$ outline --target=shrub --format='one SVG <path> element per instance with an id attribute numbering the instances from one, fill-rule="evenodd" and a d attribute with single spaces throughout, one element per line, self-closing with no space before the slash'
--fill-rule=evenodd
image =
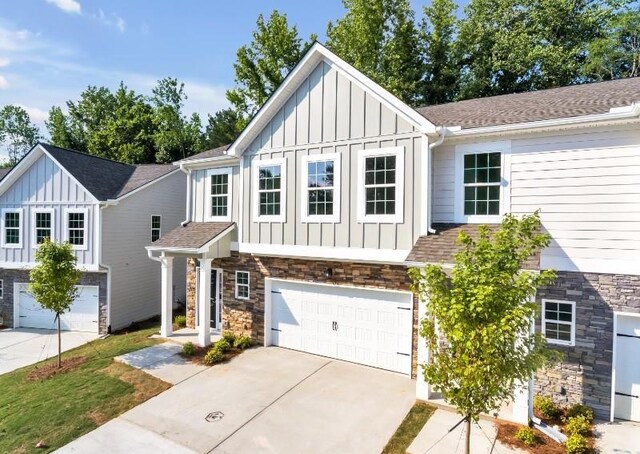
<path id="1" fill-rule="evenodd" d="M 195 346 L 192 342 L 188 342 L 183 345 L 182 351 L 185 356 L 194 356 L 196 352 L 196 350 Z"/>
<path id="2" fill-rule="evenodd" d="M 210 365 L 216 364 L 222 362 L 224 359 L 224 353 L 216 347 L 212 347 L 206 354 L 204 358 L 205 363 L 209 364 Z"/>
<path id="3" fill-rule="evenodd" d="M 586 436 L 590 434 L 591 430 L 591 426 L 590 422 L 586 416 L 582 415 L 578 415 L 567 419 L 564 429 L 565 433 L 569 436 L 576 435 Z"/>
<path id="4" fill-rule="evenodd" d="M 515 438 L 521 441 L 528 446 L 533 446 L 538 443 L 538 439 L 533 429 L 525 426 L 518 429 L 515 434 Z"/>
<path id="5" fill-rule="evenodd" d="M 186 327 L 186 321 L 187 323 L 186 316 L 184 315 L 176 315 L 174 318 L 174 324 L 180 327 Z"/>
<path id="6" fill-rule="evenodd" d="M 551 398 L 546 396 L 536 396 L 534 399 L 534 408 L 542 417 L 551 419 L 557 417 L 560 412 L 558 408 Z"/>
<path id="7" fill-rule="evenodd" d="M 231 344 L 227 339 L 223 338 L 222 338 L 215 342 L 213 347 L 219 350 L 223 353 L 228 352 L 231 348 Z"/>
<path id="8" fill-rule="evenodd" d="M 570 435 L 565 442 L 565 447 L 567 454 L 583 454 L 588 452 L 588 444 L 586 438 L 580 435 Z"/>
<path id="9" fill-rule="evenodd" d="M 248 348 L 251 347 L 251 338 L 248 336 L 244 336 L 244 335 L 236 338 L 233 345 L 237 348 L 243 350 Z"/>
<path id="10" fill-rule="evenodd" d="M 222 339 L 227 341 L 230 345 L 233 345 L 236 338 L 235 334 L 229 331 L 224 331 L 222 334 Z"/>
<path id="11" fill-rule="evenodd" d="M 581 404 L 575 404 L 567 409 L 566 414 L 566 419 L 572 418 L 576 416 L 584 416 L 589 422 L 593 422 L 593 410 L 588 406 Z"/>

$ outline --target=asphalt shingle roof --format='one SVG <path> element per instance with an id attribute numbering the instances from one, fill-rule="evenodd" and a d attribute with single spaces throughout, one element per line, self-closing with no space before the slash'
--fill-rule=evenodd
<path id="1" fill-rule="evenodd" d="M 224 155 L 226 150 L 229 148 L 230 144 L 226 144 L 228 145 L 221 146 L 210 150 L 204 151 L 195 155 L 190 156 L 182 161 L 187 162 L 189 161 L 203 159 L 216 157 Z"/>
<path id="2" fill-rule="evenodd" d="M 130 192 L 143 186 L 148 183 L 177 170 L 175 166 L 171 164 L 144 164 L 135 166 L 135 169 L 132 175 L 118 193 L 116 197 L 120 197 Z"/>
<path id="3" fill-rule="evenodd" d="M 151 244 L 155 248 L 169 248 L 196 249 L 200 248 L 235 224 L 234 223 L 200 222 L 191 222 L 186 225 L 177 227 L 164 235 L 158 240 Z"/>

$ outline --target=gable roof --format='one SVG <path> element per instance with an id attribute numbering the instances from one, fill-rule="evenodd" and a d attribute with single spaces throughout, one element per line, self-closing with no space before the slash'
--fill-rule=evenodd
<path id="1" fill-rule="evenodd" d="M 133 173 L 124 185 L 118 192 L 114 198 L 119 198 L 147 184 L 168 174 L 178 170 L 176 167 L 171 164 L 144 164 L 140 165 L 136 165 Z"/>
<path id="2" fill-rule="evenodd" d="M 184 163 L 192 161 L 195 161 L 203 159 L 219 157 L 225 155 L 230 145 L 231 144 L 227 144 L 213 149 L 207 150 L 197 154 L 188 157 L 179 161 Z"/>
<path id="3" fill-rule="evenodd" d="M 197 250 L 204 247 L 219 236 L 229 232 L 231 228 L 236 224 L 232 222 L 191 222 L 187 224 L 179 226 L 165 234 L 159 239 L 146 248 L 153 250 L 173 250 L 177 249 L 186 250 Z"/>
<path id="4" fill-rule="evenodd" d="M 421 107 L 415 110 L 437 126 L 459 126 L 463 129 L 504 125 L 582 116 L 586 115 L 610 113 L 610 109 L 630 106 L 635 102 L 640 102 L 640 77 L 562 87 L 537 91 L 466 100 L 438 105 Z"/>

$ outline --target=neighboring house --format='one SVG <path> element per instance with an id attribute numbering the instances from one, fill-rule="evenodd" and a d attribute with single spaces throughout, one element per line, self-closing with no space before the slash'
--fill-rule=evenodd
<path id="1" fill-rule="evenodd" d="M 27 291 L 30 270 L 35 264 L 35 255 L 38 244 L 47 237 L 55 241 L 67 241 L 72 244 L 82 276 L 79 282 L 79 297 L 61 319 L 63 329 L 94 332 L 104 334 L 160 313 L 160 277 L 143 246 L 181 224 L 185 194 L 185 176 L 172 165 L 129 165 L 41 143 L 35 146 L 0 182 L 0 323 L 10 327 L 55 328 L 54 314 L 40 307 Z M 171 299 L 184 299 L 185 284 L 184 269 L 177 269 Z"/>
<path id="2" fill-rule="evenodd" d="M 162 334 L 171 335 L 170 293 L 173 258 L 187 257 L 187 313 L 189 326 L 198 326 L 201 345 L 210 343 L 209 327 L 247 334 L 260 344 L 280 346 L 382 368 L 417 378 L 417 396 L 424 399 L 435 397 L 417 366 L 429 359 L 425 344 L 418 336 L 418 322 L 427 302 L 420 302 L 411 294 L 407 268 L 432 263 L 452 264 L 455 238 L 460 230 L 475 231 L 479 223 L 498 224 L 505 213 L 525 214 L 540 209 L 543 226 L 554 240 L 528 267 L 558 270 L 556 285 L 540 289 L 536 297 L 543 309 L 538 324 L 551 344 L 566 354 L 566 359 L 552 370 L 538 374 L 534 390 L 566 403 L 583 402 L 594 407 L 598 417 L 640 420 L 640 373 L 632 360 L 640 355 L 640 103 L 640 78 L 459 102 L 413 110 L 319 44 L 314 45 L 233 143 L 178 162 L 188 175 L 187 222 L 147 248 L 162 261 L 164 300 Z M 531 407 L 527 392 L 516 395 L 512 418 L 525 423 Z"/>

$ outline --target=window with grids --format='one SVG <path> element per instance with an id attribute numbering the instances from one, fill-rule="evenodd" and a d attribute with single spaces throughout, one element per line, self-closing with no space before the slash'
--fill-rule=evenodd
<path id="1" fill-rule="evenodd" d="M 547 340 L 551 343 L 572 345 L 574 341 L 574 331 L 575 325 L 574 314 L 575 302 L 565 302 L 544 300 L 543 323 L 544 334 Z"/>
<path id="2" fill-rule="evenodd" d="M 281 165 L 270 165 L 268 166 L 260 166 L 258 176 L 259 216 L 277 216 L 281 214 Z"/>
<path id="3" fill-rule="evenodd" d="M 152 215 L 151 218 L 151 241 L 154 242 L 158 240 L 160 238 L 161 234 L 161 216 L 159 215 Z"/>
<path id="4" fill-rule="evenodd" d="M 315 161 L 307 163 L 307 167 L 308 179 L 307 183 L 308 199 L 308 206 L 307 208 L 309 216 L 320 215 L 332 215 L 334 212 L 334 160 L 326 160 L 324 161 Z"/>
<path id="5" fill-rule="evenodd" d="M 464 215 L 500 215 L 500 209 L 501 163 L 501 152 L 469 154 L 464 156 Z"/>
<path id="6" fill-rule="evenodd" d="M 41 244 L 47 238 L 52 239 L 52 212 L 35 212 L 35 240 L 36 244 Z"/>
<path id="7" fill-rule="evenodd" d="M 396 211 L 396 155 L 388 156 L 374 156 L 365 158 L 365 215 L 393 215 Z"/>
<path id="8" fill-rule="evenodd" d="M 5 244 L 14 245 L 19 245 L 21 242 L 20 234 L 21 230 L 21 212 L 6 212 L 4 218 L 5 238 Z"/>
<path id="9" fill-rule="evenodd" d="M 223 174 L 211 175 L 211 216 L 214 217 L 228 216 L 229 194 L 229 174 Z"/>
<path id="10" fill-rule="evenodd" d="M 67 220 L 68 224 L 68 240 L 71 245 L 78 246 L 83 246 L 85 243 L 85 213 L 81 212 L 69 212 Z"/>
<path id="11" fill-rule="evenodd" d="M 235 276 L 236 280 L 235 285 L 236 283 L 236 299 L 249 299 L 250 293 L 249 289 L 250 287 L 250 276 L 249 272 L 245 271 L 237 271 Z"/>
<path id="12" fill-rule="evenodd" d="M 4 280 L 0 279 L 0 299 L 3 299 L 4 290 L 3 285 L 3 281 Z"/>

